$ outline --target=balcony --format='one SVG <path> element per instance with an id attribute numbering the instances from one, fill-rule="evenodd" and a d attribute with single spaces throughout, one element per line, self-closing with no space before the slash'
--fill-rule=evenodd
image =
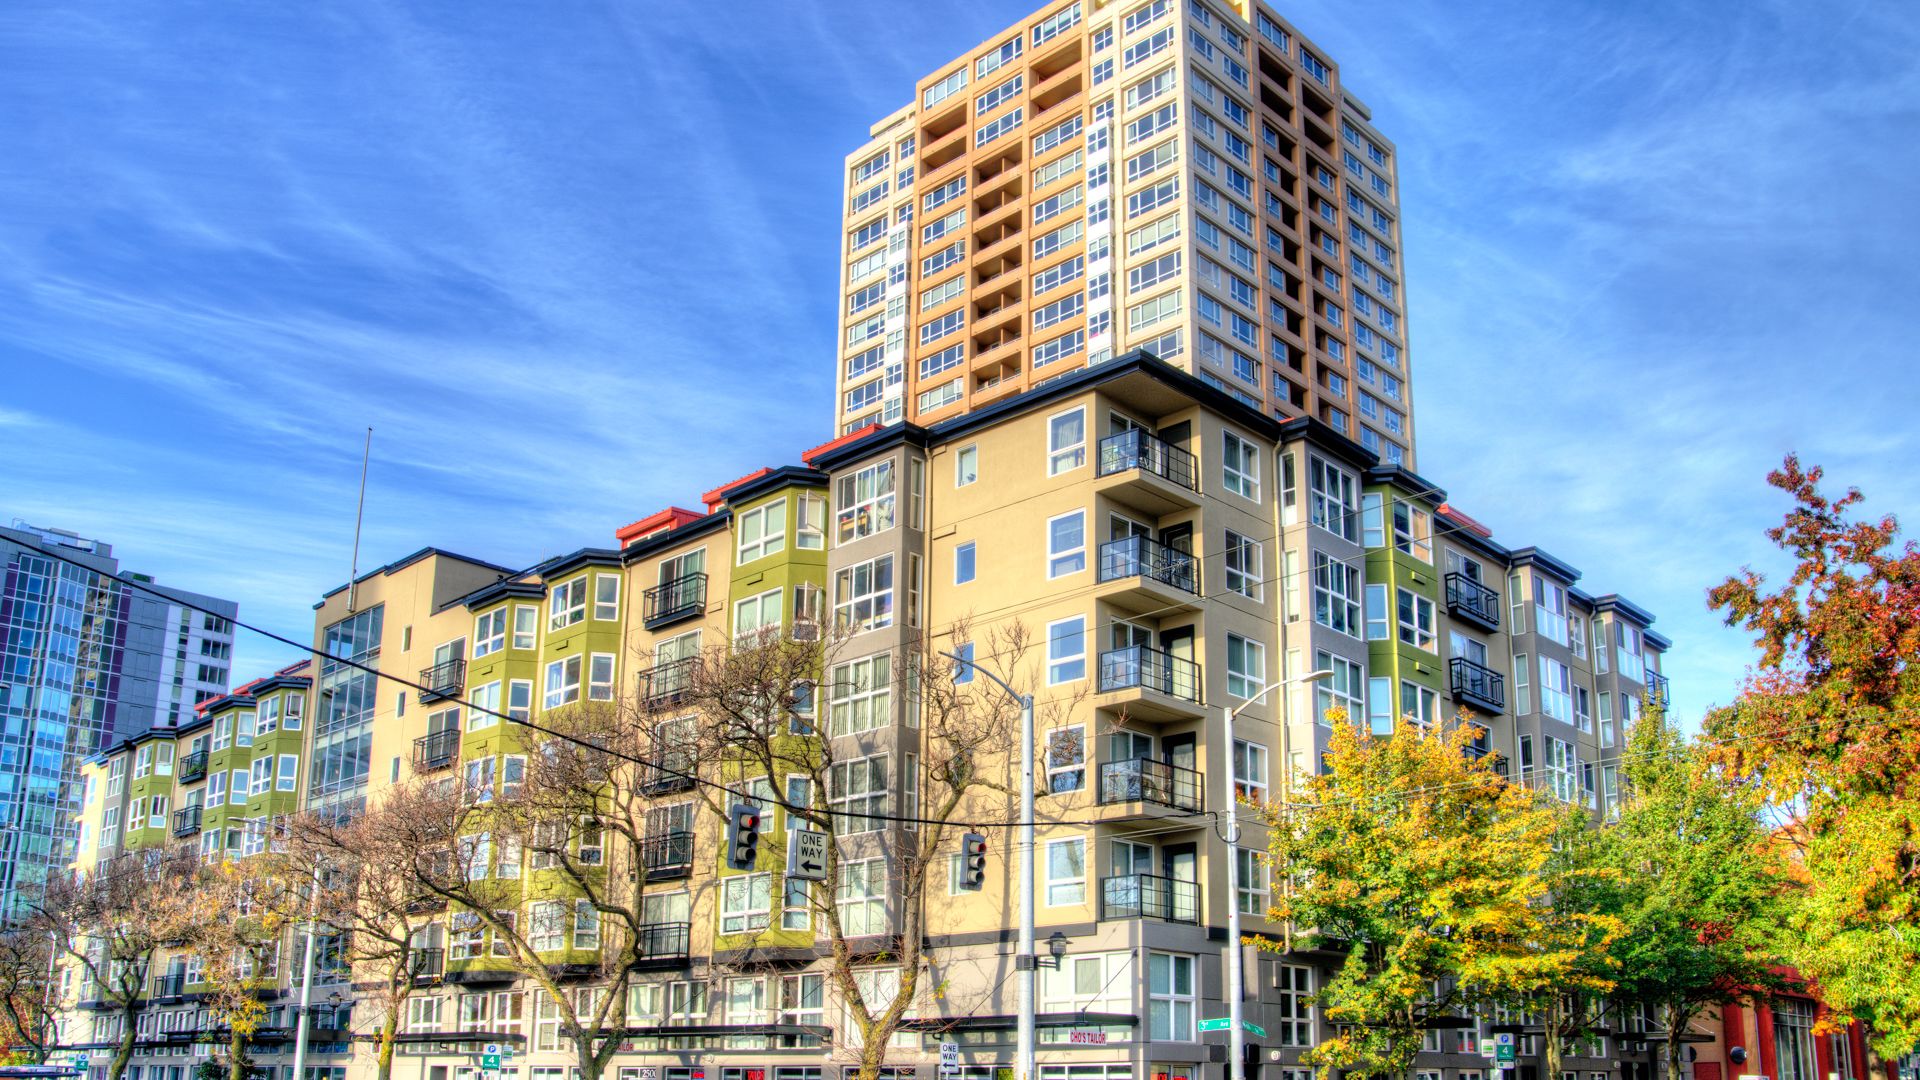
<path id="1" fill-rule="evenodd" d="M 457 756 L 461 734 L 458 729 L 447 729 L 426 735 L 415 740 L 413 754 L 413 767 L 416 772 L 437 771 L 451 766 Z"/>
<path id="2" fill-rule="evenodd" d="M 690 922 L 671 922 L 643 924 L 637 928 L 637 966 L 642 969 L 661 969 L 687 966 L 690 959 Z"/>
<path id="3" fill-rule="evenodd" d="M 647 706 L 657 708 L 670 706 L 682 699 L 692 687 L 698 657 L 688 657 L 655 665 L 640 674 L 641 691 L 644 702 Z"/>
<path id="4" fill-rule="evenodd" d="M 643 795 L 656 796 L 691 790 L 695 783 L 692 773 L 697 765 L 691 752 L 669 752 L 660 755 L 657 765 L 650 762 L 640 764 L 641 773 L 640 788 Z"/>
<path id="5" fill-rule="evenodd" d="M 184 971 L 154 978 L 152 985 L 152 997 L 157 1000 L 180 1000 L 185 994 L 186 976 Z"/>
<path id="6" fill-rule="evenodd" d="M 1649 707 L 1656 706 L 1665 708 L 1669 700 L 1669 679 L 1649 668 L 1644 673 L 1645 695 L 1644 700 Z"/>
<path id="7" fill-rule="evenodd" d="M 1191 554 L 1166 546 L 1144 536 L 1135 536 L 1102 544 L 1098 551 L 1097 582 L 1102 587 L 1097 591 L 1098 598 L 1122 609 L 1136 613 L 1163 613 L 1197 607 L 1200 602 L 1197 563 Z"/>
<path id="8" fill-rule="evenodd" d="M 1195 924 L 1199 920 L 1199 883 L 1150 874 L 1137 874 L 1102 878 L 1100 920 L 1154 918 L 1170 922 Z"/>
<path id="9" fill-rule="evenodd" d="M 202 807 L 196 805 L 182 808 L 174 813 L 172 821 L 172 836 L 183 837 L 194 835 L 201 831 Z"/>
<path id="10" fill-rule="evenodd" d="M 417 981 L 439 979 L 444 972 L 445 952 L 444 948 L 425 948 L 413 947 L 408 950 L 407 962 L 410 975 Z"/>
<path id="11" fill-rule="evenodd" d="M 1462 657 L 1456 657 L 1449 661 L 1451 691 L 1456 701 L 1482 712 L 1496 715 L 1505 711 L 1504 677 L 1491 669 Z"/>
<path id="12" fill-rule="evenodd" d="M 1175 766 L 1157 759 L 1143 757 L 1103 763 L 1100 770 L 1099 802 L 1104 805 L 1135 803 L 1145 803 L 1186 813 L 1201 813 L 1204 808 L 1204 776 L 1196 770 Z"/>
<path id="13" fill-rule="evenodd" d="M 1160 721 L 1202 718 L 1200 670 L 1197 664 L 1145 646 L 1134 646 L 1100 653 L 1095 706 L 1125 710 L 1131 718 Z"/>
<path id="14" fill-rule="evenodd" d="M 1499 593 L 1458 572 L 1449 572 L 1444 578 L 1447 607 L 1453 617 L 1493 632 L 1500 630 L 1500 598 Z"/>
<path id="15" fill-rule="evenodd" d="M 684 831 L 671 831 L 661 835 L 644 838 L 641 848 L 641 860 L 648 882 L 685 878 L 690 874 L 693 854 L 693 838 L 691 833 Z"/>
<path id="16" fill-rule="evenodd" d="M 1192 455 L 1139 429 L 1104 438 L 1099 442 L 1096 466 L 1097 489 L 1121 502 L 1155 516 L 1198 507 L 1200 503 L 1196 465 Z"/>
<path id="17" fill-rule="evenodd" d="M 421 670 L 419 677 L 420 689 L 419 700 L 422 704 L 438 701 L 458 699 L 463 689 L 466 664 L 465 659 L 455 659 L 442 662 Z"/>
<path id="18" fill-rule="evenodd" d="M 180 759 L 180 783 L 191 783 L 205 778 L 207 774 L 209 754 L 205 749 L 187 755 Z"/>
<path id="19" fill-rule="evenodd" d="M 703 613 L 706 605 L 707 576 L 703 571 L 684 575 L 644 591 L 643 626 L 650 631 Z"/>

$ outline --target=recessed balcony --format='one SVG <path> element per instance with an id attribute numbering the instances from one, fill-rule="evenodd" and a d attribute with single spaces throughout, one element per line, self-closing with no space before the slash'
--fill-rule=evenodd
<path id="1" fill-rule="evenodd" d="M 461 734 L 456 727 L 427 734 L 415 740 L 413 754 L 413 767 L 416 772 L 436 771 L 450 767 L 457 757 Z"/>
<path id="2" fill-rule="evenodd" d="M 174 812 L 172 824 L 172 835 L 176 837 L 184 837 L 198 834 L 201 830 L 202 806 L 188 806 Z"/>
<path id="3" fill-rule="evenodd" d="M 643 592 L 643 625 L 645 629 L 654 630 L 703 613 L 706 605 L 707 575 L 703 572 L 682 575 Z"/>
<path id="4" fill-rule="evenodd" d="M 650 707 L 666 707 L 678 702 L 691 691 L 698 658 L 693 656 L 658 664 L 642 672 L 639 678 L 643 700 Z"/>
<path id="5" fill-rule="evenodd" d="M 690 938 L 691 924 L 687 922 L 646 923 L 636 928 L 637 967 L 643 969 L 668 969 L 686 966 L 690 961 Z"/>
<path id="6" fill-rule="evenodd" d="M 1500 594 L 1459 572 L 1449 572 L 1444 577 L 1445 597 L 1449 612 L 1453 617 L 1491 632 L 1500 630 Z"/>
<path id="7" fill-rule="evenodd" d="M 678 830 L 644 838 L 640 854 L 647 882 L 654 882 L 685 878 L 690 874 L 693 860 L 693 838 L 690 832 Z"/>
<path id="8" fill-rule="evenodd" d="M 1197 562 L 1192 555 L 1143 536 L 1136 536 L 1106 543 L 1099 547 L 1097 569 L 1098 597 L 1115 607 L 1135 613 L 1166 612 L 1196 608 L 1200 600 Z"/>
<path id="9" fill-rule="evenodd" d="M 1096 461 L 1096 491 L 1154 517 L 1200 506 L 1196 464 L 1192 455 L 1143 431 L 1133 430 L 1100 440 Z"/>
<path id="10" fill-rule="evenodd" d="M 1664 708 L 1669 700 L 1669 682 L 1668 678 L 1648 668 L 1645 672 L 1644 682 L 1645 686 L 1645 703 L 1650 706 L 1657 705 Z"/>
<path id="11" fill-rule="evenodd" d="M 1200 667 L 1195 663 L 1146 646 L 1134 646 L 1100 653 L 1096 696 L 1094 704 L 1098 707 L 1125 711 L 1129 717 L 1149 721 L 1197 719 L 1202 717 Z"/>
<path id="12" fill-rule="evenodd" d="M 209 753 L 205 749 L 184 756 L 180 761 L 180 783 L 190 783 L 203 779 L 207 776 Z"/>
<path id="13" fill-rule="evenodd" d="M 416 982 L 438 979 L 444 972 L 445 950 L 441 948 L 409 948 L 407 959 L 409 973 Z"/>
<path id="14" fill-rule="evenodd" d="M 1462 657 L 1449 660 L 1451 691 L 1455 700 L 1481 712 L 1497 715 L 1505 711 L 1504 688 L 1504 677 L 1490 668 Z"/>
<path id="15" fill-rule="evenodd" d="M 1103 763 L 1100 768 L 1099 802 L 1103 805 L 1143 804 L 1185 813 L 1201 813 L 1204 809 L 1204 775 L 1196 770 L 1174 765 L 1154 758 L 1143 757 Z"/>
<path id="16" fill-rule="evenodd" d="M 419 677 L 420 688 L 419 701 L 423 704 L 437 701 L 458 699 L 463 691 L 466 661 L 462 659 L 451 659 L 421 670 Z"/>
<path id="17" fill-rule="evenodd" d="M 1154 918 L 1177 923 L 1197 923 L 1199 919 L 1199 887 L 1198 883 L 1148 873 L 1107 877 L 1102 880 L 1100 920 Z"/>

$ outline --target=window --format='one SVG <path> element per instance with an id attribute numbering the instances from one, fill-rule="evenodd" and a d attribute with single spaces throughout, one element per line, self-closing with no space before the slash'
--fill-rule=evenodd
<path id="1" fill-rule="evenodd" d="M 1436 691 L 1412 682 L 1403 680 L 1401 684 L 1401 707 L 1404 715 L 1412 722 L 1429 728 L 1437 721 L 1438 696 Z"/>
<path id="2" fill-rule="evenodd" d="M 1084 617 L 1075 617 L 1048 624 L 1048 685 L 1056 685 L 1086 678 L 1086 638 Z"/>
<path id="3" fill-rule="evenodd" d="M 1389 640 L 1391 636 L 1389 625 L 1390 617 L 1390 606 L 1388 602 L 1388 586 L 1384 584 L 1369 584 L 1365 588 L 1366 639 L 1370 641 L 1382 641 Z"/>
<path id="4" fill-rule="evenodd" d="M 977 481 L 979 476 L 978 447 L 970 445 L 957 450 L 955 461 L 955 487 L 964 487 Z"/>
<path id="5" fill-rule="evenodd" d="M 507 609 L 501 609 L 481 615 L 476 620 L 473 638 L 473 656 L 477 658 L 505 649 L 506 639 Z"/>
<path id="6" fill-rule="evenodd" d="M 1254 445 L 1229 431 L 1223 433 L 1223 485 L 1227 491 L 1257 502 L 1259 498 L 1259 451 Z"/>
<path id="7" fill-rule="evenodd" d="M 837 542 L 842 544 L 891 529 L 896 523 L 896 484 L 895 461 L 886 460 L 867 467 L 851 475 L 841 477 L 838 482 Z"/>
<path id="8" fill-rule="evenodd" d="M 1397 592 L 1398 636 L 1401 642 L 1431 652 L 1437 651 L 1434 617 L 1434 604 L 1432 600 L 1401 587 Z"/>
<path id="9" fill-rule="evenodd" d="M 885 826 L 884 815 L 888 814 L 888 795 L 887 756 L 883 754 L 866 758 L 833 763 L 828 776 L 828 800 L 830 808 L 842 816 L 840 835 L 879 831 Z"/>
<path id="10" fill-rule="evenodd" d="M 842 924 L 843 933 L 847 936 L 865 936 L 886 933 L 888 926 L 886 916 L 886 862 L 881 858 L 841 862 L 835 889 L 835 902 Z"/>
<path id="11" fill-rule="evenodd" d="M 956 585 L 974 581 L 976 570 L 976 544 L 970 541 L 956 546 L 954 560 L 954 581 Z"/>
<path id="12" fill-rule="evenodd" d="M 1545 759 L 1545 774 L 1549 791 L 1559 800 L 1570 803 L 1577 801 L 1576 778 L 1577 764 L 1573 746 L 1567 742 L 1547 735 L 1544 739 Z"/>
<path id="13" fill-rule="evenodd" d="M 1296 1047 L 1312 1046 L 1314 1041 L 1312 1009 L 1313 985 L 1313 971 L 1310 967 L 1288 964 L 1276 964 L 1274 973 L 1279 992 L 1278 1006 L 1270 1007 L 1269 1017 L 1277 1013 L 1281 1017 L 1275 1036 L 1278 1045 Z"/>
<path id="14" fill-rule="evenodd" d="M 1258 851 L 1236 847 L 1234 853 L 1238 866 L 1236 897 L 1240 913 L 1264 918 L 1270 901 L 1269 866 Z"/>
<path id="15" fill-rule="evenodd" d="M 297 787 L 298 765 L 298 756 L 293 754 L 281 754 L 278 759 L 278 769 L 276 781 L 276 790 L 283 792 L 295 792 Z"/>
<path id="16" fill-rule="evenodd" d="M 1612 693 L 1602 691 L 1598 696 L 1599 731 L 1601 747 L 1611 747 L 1615 745 L 1615 729 L 1612 711 Z"/>
<path id="17" fill-rule="evenodd" d="M 1047 734 L 1045 761 L 1049 793 L 1059 794 L 1083 790 L 1085 786 L 1086 743 L 1084 726 L 1075 725 L 1052 729 Z"/>
<path id="18" fill-rule="evenodd" d="M 771 875 L 766 873 L 740 875 L 723 878 L 721 882 L 720 921 L 720 934 L 739 934 L 764 929 L 768 926 L 771 903 Z"/>
<path id="19" fill-rule="evenodd" d="M 1049 476 L 1055 475 L 1081 467 L 1086 463 L 1086 430 L 1084 409 L 1077 409 L 1050 418 L 1048 423 L 1049 445 Z"/>
<path id="20" fill-rule="evenodd" d="M 512 648 L 519 650 L 530 650 L 536 647 L 537 625 L 537 609 L 531 605 L 516 605 L 513 610 L 513 625 Z"/>
<path id="21" fill-rule="evenodd" d="M 1229 530 L 1225 532 L 1224 557 L 1226 587 L 1229 591 L 1256 601 L 1261 600 L 1262 590 L 1261 574 L 1263 570 L 1262 544 Z"/>
<path id="22" fill-rule="evenodd" d="M 1079 510 L 1050 519 L 1048 523 L 1048 578 L 1055 578 L 1085 570 L 1087 565 L 1086 548 L 1085 513 Z"/>
<path id="23" fill-rule="evenodd" d="M 1542 654 L 1539 658 L 1540 670 L 1540 711 L 1545 715 L 1570 723 L 1574 722 L 1572 702 L 1572 686 L 1570 669 L 1565 665 Z"/>
<path id="24" fill-rule="evenodd" d="M 1333 673 L 1331 677 L 1316 683 L 1316 721 L 1323 726 L 1330 726 L 1329 711 L 1336 708 L 1343 710 L 1349 721 L 1365 714 L 1363 704 L 1364 669 L 1361 664 L 1320 650 L 1316 655 L 1315 670 L 1328 670 Z"/>
<path id="25" fill-rule="evenodd" d="M 1323 552 L 1315 551 L 1313 555 L 1313 572 L 1315 611 L 1315 621 L 1336 631 L 1356 637 L 1361 634 L 1361 581 L 1359 569 L 1334 559 Z"/>
<path id="26" fill-rule="evenodd" d="M 1193 1041 L 1195 1012 L 1194 960 L 1193 956 L 1154 952 L 1149 955 L 1149 1037 L 1156 1041 Z"/>
<path id="27" fill-rule="evenodd" d="M 833 668 L 830 696 L 830 734 L 838 736 L 872 730 L 889 723 L 891 714 L 890 654 L 883 653 L 837 665 Z"/>
<path id="28" fill-rule="evenodd" d="M 231 770 L 231 779 L 229 791 L 229 805 L 243 805 L 247 802 L 250 793 L 249 782 L 250 775 L 249 770 Z"/>
<path id="29" fill-rule="evenodd" d="M 736 642 L 751 643 L 758 641 L 762 630 L 776 630 L 782 625 L 783 615 L 784 591 L 777 588 L 736 602 L 734 609 L 734 633 Z"/>
<path id="30" fill-rule="evenodd" d="M 587 694 L 588 700 L 609 701 L 614 699 L 615 655 L 606 653 L 594 653 L 589 656 Z"/>
<path id="31" fill-rule="evenodd" d="M 854 632 L 884 628 L 893 623 L 893 555 L 885 555 L 854 566 L 838 570 L 835 575 L 835 617 L 840 626 Z"/>
<path id="32" fill-rule="evenodd" d="M 740 514 L 737 521 L 738 549 L 737 564 L 741 565 L 778 552 L 784 549 L 786 517 L 786 499 L 780 498 Z"/>
<path id="33" fill-rule="evenodd" d="M 1048 841 L 1046 845 L 1046 873 L 1045 902 L 1049 907 L 1085 903 L 1086 897 L 1085 841 L 1082 837 Z"/>
<path id="34" fill-rule="evenodd" d="M 1229 695 L 1249 700 L 1265 686 L 1264 644 L 1229 633 L 1227 637 L 1227 687 Z"/>
<path id="35" fill-rule="evenodd" d="M 1268 789 L 1268 760 L 1266 748 L 1260 745 L 1236 739 L 1234 743 L 1232 760 L 1235 798 L 1251 802 L 1261 802 L 1265 800 Z"/>
<path id="36" fill-rule="evenodd" d="M 1527 654 L 1514 654 L 1512 670 L 1515 684 L 1514 710 L 1516 714 L 1523 715 L 1532 712 L 1531 697 L 1531 684 L 1529 658 Z"/>
<path id="37" fill-rule="evenodd" d="M 1310 515 L 1311 523 L 1350 541 L 1358 541 L 1357 516 L 1357 482 L 1353 475 L 1317 456 L 1309 455 Z"/>
<path id="38" fill-rule="evenodd" d="M 594 602 L 593 619 L 600 621 L 619 621 L 620 576 L 609 574 L 596 574 L 594 578 Z"/>
<path id="39" fill-rule="evenodd" d="M 511 680 L 508 685 L 508 698 L 507 715 L 516 720 L 528 720 L 531 714 L 533 691 L 533 683 L 529 680 Z"/>
<path id="40" fill-rule="evenodd" d="M 1536 572 L 1531 575 L 1535 603 L 1536 633 L 1562 645 L 1568 645 L 1567 590 Z"/>
<path id="41" fill-rule="evenodd" d="M 549 597 L 549 629 L 557 631 L 585 620 L 587 579 L 583 576 L 554 586 Z"/>
<path id="42" fill-rule="evenodd" d="M 1432 518 L 1428 512 L 1413 507 L 1401 500 L 1395 500 L 1393 507 L 1395 549 L 1428 563 L 1432 564 Z"/>
<path id="43" fill-rule="evenodd" d="M 544 708 L 552 709 L 580 700 L 582 660 L 578 655 L 550 662 L 546 668 Z"/>

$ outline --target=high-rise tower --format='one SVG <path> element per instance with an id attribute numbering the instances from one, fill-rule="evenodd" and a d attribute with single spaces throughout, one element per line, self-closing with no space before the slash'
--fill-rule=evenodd
<path id="1" fill-rule="evenodd" d="M 847 158 L 837 411 L 839 431 L 903 419 L 934 423 L 1059 375 L 1141 347 L 1275 417 L 1315 416 L 1392 463 L 1415 463 L 1394 145 L 1371 126 L 1369 110 L 1345 90 L 1335 61 L 1258 0 L 1072 0 L 1048 5 L 920 79 L 911 104 L 873 125 L 870 140 Z"/>

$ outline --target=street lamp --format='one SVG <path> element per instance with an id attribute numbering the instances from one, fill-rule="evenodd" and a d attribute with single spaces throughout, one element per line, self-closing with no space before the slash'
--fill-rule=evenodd
<path id="1" fill-rule="evenodd" d="M 1035 986 L 1034 923 L 1035 919 L 1034 884 L 1034 706 L 1032 697 L 1021 693 L 1000 677 L 966 657 L 943 651 L 942 656 L 983 676 L 998 686 L 1017 702 L 1021 716 L 1021 768 L 1019 846 L 1019 925 L 1016 966 L 1019 971 L 1017 1021 L 1017 1080 L 1034 1080 L 1036 1047 L 1034 1026 Z M 1056 932 L 1055 957 L 1064 953 L 1065 938 Z"/>
<path id="2" fill-rule="evenodd" d="M 1238 799 L 1233 776 L 1235 747 L 1234 726 L 1237 716 L 1275 691 L 1291 686 L 1324 680 L 1333 676 L 1333 671 L 1324 669 L 1293 678 L 1266 684 L 1237 707 L 1222 706 L 1227 756 L 1227 803 L 1225 815 L 1227 849 L 1228 932 L 1224 958 L 1228 980 L 1229 1060 L 1229 1080 L 1245 1080 L 1244 1062 L 1245 1038 L 1243 1027 L 1243 983 L 1241 931 L 1238 891 Z M 1287 700 L 1283 695 L 1280 706 L 1281 769 L 1290 770 L 1288 747 L 1289 722 Z M 1283 801 L 1288 787 L 1282 785 Z"/>

